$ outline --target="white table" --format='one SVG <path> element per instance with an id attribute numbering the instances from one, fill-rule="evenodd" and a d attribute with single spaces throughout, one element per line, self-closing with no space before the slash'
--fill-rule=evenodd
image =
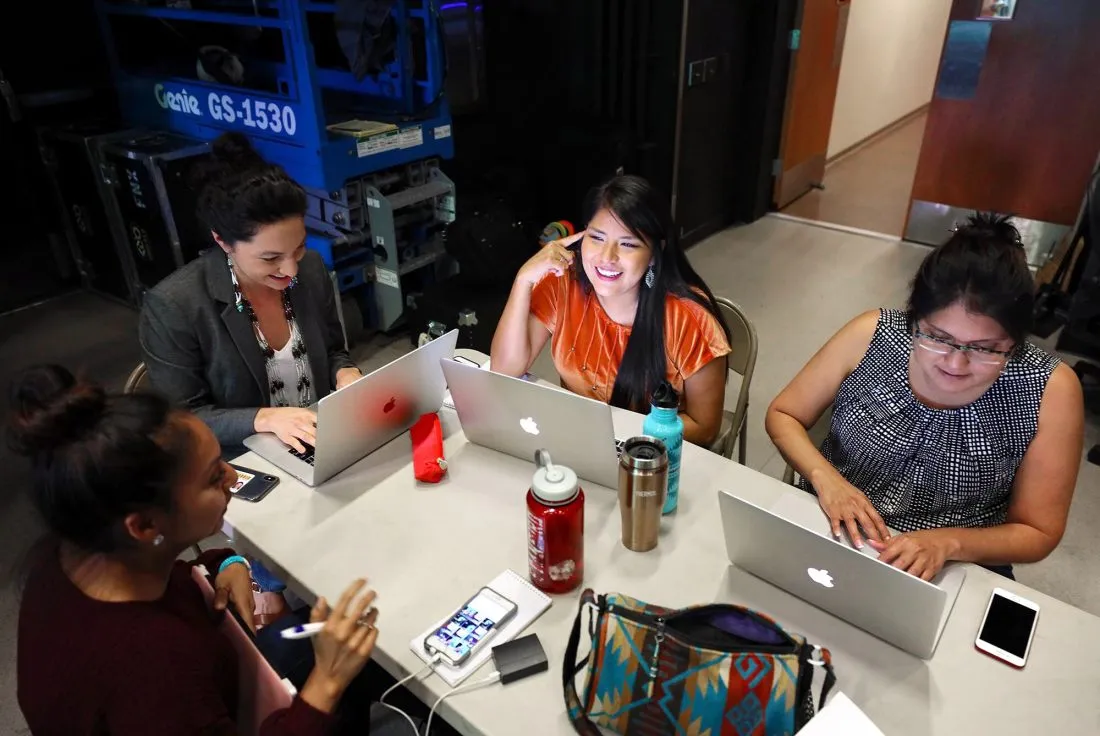
<path id="1" fill-rule="evenodd" d="M 972 565 L 933 659 L 925 663 L 731 566 L 726 555 L 716 491 L 724 488 L 756 503 L 769 505 L 790 486 L 685 442 L 678 512 L 663 522 L 659 548 L 643 555 L 621 546 L 616 491 L 586 483 L 585 578 L 583 585 L 599 592 L 619 592 L 671 607 L 715 601 L 748 604 L 832 651 L 839 686 L 887 734 L 1100 734 L 1100 618 Z M 320 594 L 334 600 L 353 578 L 366 575 L 378 593 L 380 636 L 374 659 L 398 679 L 422 667 L 407 643 L 507 567 L 525 575 L 527 568 L 525 497 L 534 468 L 526 462 L 467 443 L 453 411 L 442 410 L 449 475 L 438 485 L 417 484 L 411 472 L 411 443 L 405 434 L 317 489 L 310 489 L 249 452 L 236 460 L 242 465 L 282 476 L 281 484 L 260 503 L 232 502 L 226 517 L 237 545 L 264 560 L 305 598 Z M 550 672 L 507 686 L 497 685 L 456 695 L 442 704 L 440 714 L 465 735 L 571 734 L 561 691 L 562 658 L 577 606 L 578 591 L 561 597 L 529 630 L 538 634 L 550 658 Z M 1020 672 L 975 651 L 973 640 L 990 591 L 999 584 L 1041 604 L 1040 623 L 1027 668 Z M 450 688 L 434 674 L 409 686 L 413 693 L 429 704 Z M 642 416 L 614 409 L 615 435 L 625 438 L 640 433 Z M 471 681 L 491 671 L 484 667 Z"/>

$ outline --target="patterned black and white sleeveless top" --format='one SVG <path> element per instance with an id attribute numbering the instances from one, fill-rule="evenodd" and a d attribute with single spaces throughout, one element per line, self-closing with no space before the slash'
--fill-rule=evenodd
<path id="1" fill-rule="evenodd" d="M 972 404 L 956 409 L 932 409 L 921 403 L 911 391 L 908 375 L 912 341 L 907 312 L 883 309 L 874 336 L 860 364 L 842 383 L 834 403 L 831 429 L 821 451 L 849 482 L 865 492 L 888 526 L 905 532 L 928 528 L 993 526 L 1004 523 L 1016 470 L 1036 432 L 1041 401 L 1047 382 L 1060 360 L 1029 343 L 1022 345 L 990 388 Z"/>

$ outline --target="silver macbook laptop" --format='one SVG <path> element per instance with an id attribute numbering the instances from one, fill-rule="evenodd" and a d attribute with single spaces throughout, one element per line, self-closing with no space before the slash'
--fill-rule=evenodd
<path id="1" fill-rule="evenodd" d="M 270 433 L 255 434 L 243 441 L 246 447 L 309 486 L 319 485 L 407 430 L 425 413 L 439 411 L 445 391 L 444 379 L 439 367 L 441 359 L 450 359 L 456 347 L 458 330 L 452 331 L 380 368 L 338 391 L 325 396 L 317 405 L 316 447 L 307 447 L 306 453 L 298 453 Z"/>
<path id="2" fill-rule="evenodd" d="M 810 495 L 785 494 L 770 510 L 740 499 L 727 491 L 718 492 L 729 560 L 738 567 L 785 590 L 855 626 L 925 660 L 932 657 L 966 574 L 963 567 L 949 564 L 931 584 L 880 561 L 868 544 L 862 552 L 832 537 L 827 519 Z"/>
<path id="3" fill-rule="evenodd" d="M 613 489 L 618 488 L 618 458 L 611 411 L 607 404 L 563 390 L 500 374 L 476 366 L 445 359 L 441 365 L 464 433 L 469 442 L 533 462 L 536 449 L 546 449 L 554 461 L 570 467 L 580 478 Z"/>

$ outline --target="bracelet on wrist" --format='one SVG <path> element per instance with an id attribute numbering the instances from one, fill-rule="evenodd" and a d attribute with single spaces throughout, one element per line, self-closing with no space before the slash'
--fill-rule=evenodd
<path id="1" fill-rule="evenodd" d="M 233 555 L 227 558 L 219 565 L 218 574 L 220 574 L 226 570 L 230 566 L 234 564 L 243 564 L 251 572 L 251 565 L 243 556 L 237 555 Z"/>

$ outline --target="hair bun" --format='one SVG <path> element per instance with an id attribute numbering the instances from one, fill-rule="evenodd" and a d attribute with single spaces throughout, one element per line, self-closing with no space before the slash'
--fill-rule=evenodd
<path id="1" fill-rule="evenodd" d="M 971 234 L 994 239 L 1018 246 L 1022 245 L 1020 232 L 1013 223 L 1010 215 L 1002 215 L 990 212 L 976 212 L 968 217 L 967 222 L 961 229 L 967 231 Z"/>
<path id="2" fill-rule="evenodd" d="M 28 369 L 13 384 L 10 397 L 13 414 L 9 434 L 13 449 L 21 454 L 30 456 L 58 449 L 78 438 L 96 426 L 103 416 L 106 406 L 106 396 L 101 388 L 78 382 L 68 370 L 59 366 L 51 365 Z"/>
<path id="3" fill-rule="evenodd" d="M 264 160 L 256 151 L 247 137 L 240 133 L 234 132 L 226 132 L 213 141 L 211 149 L 213 157 L 220 162 L 234 167 L 247 168 L 265 164 Z"/>

